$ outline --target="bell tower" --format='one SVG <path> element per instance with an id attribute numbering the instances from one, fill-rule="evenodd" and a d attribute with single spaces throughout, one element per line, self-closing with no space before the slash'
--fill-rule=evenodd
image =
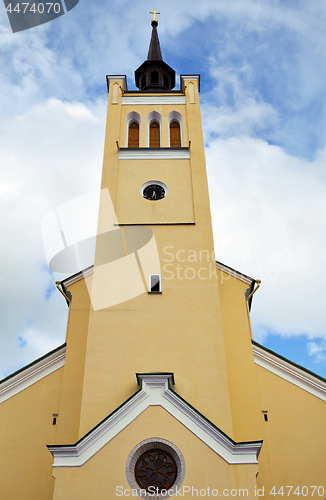
<path id="1" fill-rule="evenodd" d="M 126 432 L 118 434 L 124 442 L 125 452 L 119 455 L 119 475 L 123 470 L 127 459 L 129 471 L 133 471 L 138 450 L 127 457 L 134 445 L 146 453 L 147 440 L 171 454 L 177 462 L 179 456 L 171 444 L 179 439 L 170 435 L 171 415 L 209 447 L 220 454 L 227 463 L 250 469 L 250 481 L 255 481 L 257 457 L 262 443 L 256 441 L 248 445 L 233 443 L 232 438 L 243 442 L 257 438 L 257 401 L 251 390 L 255 382 L 245 290 L 251 282 L 234 279 L 223 291 L 223 271 L 216 269 L 199 100 L 200 75 L 180 75 L 180 90 L 174 90 L 174 70 L 163 61 L 157 30 L 158 22 L 154 17 L 148 59 L 134 73 L 139 90 L 128 90 L 126 77 L 122 75 L 107 75 L 109 94 L 98 225 L 94 266 L 63 283 L 72 294 L 67 335 L 67 350 L 56 441 L 58 445 L 50 448 L 59 467 L 68 460 L 68 449 L 60 448 L 62 444 L 95 442 L 104 424 L 106 439 L 111 439 L 126 426 Z M 129 424 L 140 416 L 144 426 L 140 434 Z M 237 468 L 230 468 L 225 477 L 237 477 Z M 181 485 L 184 469 L 180 458 L 178 477 Z M 154 70 L 159 74 L 158 83 L 154 85 L 150 75 Z M 247 368 L 247 379 L 242 378 L 239 366 Z M 134 485 L 134 471 L 126 481 Z M 169 85 L 164 86 L 164 73 L 169 77 Z M 147 83 L 143 88 L 140 82 L 145 74 Z M 67 456 L 61 463 L 61 451 Z"/>
<path id="2" fill-rule="evenodd" d="M 158 22 L 154 17 L 148 59 L 135 72 L 136 83 L 141 89 L 129 92 L 125 76 L 107 75 L 109 97 L 101 190 L 103 194 L 109 193 L 114 219 L 107 213 L 107 201 L 100 206 L 95 266 L 90 278 L 97 299 L 90 305 L 79 435 L 80 437 L 137 390 L 135 373 L 173 372 L 176 380 L 176 389 L 208 418 L 220 424 L 226 432 L 232 434 L 232 427 L 214 251 L 199 101 L 199 75 L 181 75 L 180 90 L 174 90 L 174 71 L 162 59 L 157 29 Z M 159 74 L 158 83 L 154 84 L 150 78 L 154 70 Z M 147 83 L 144 87 L 140 82 L 145 74 Z M 169 84 L 164 86 L 164 74 L 169 78 Z M 146 243 L 153 249 L 145 255 Z M 108 391 L 113 379 L 116 388 Z M 135 289 L 128 301 L 130 289 Z M 99 307 L 93 306 L 98 299 Z"/>

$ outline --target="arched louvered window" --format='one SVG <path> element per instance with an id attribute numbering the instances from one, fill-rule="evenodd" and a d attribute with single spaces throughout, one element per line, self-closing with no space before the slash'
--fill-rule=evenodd
<path id="1" fill-rule="evenodd" d="M 181 139 L 180 126 L 179 122 L 175 121 L 174 121 L 170 123 L 170 147 L 181 147 Z"/>
<path id="2" fill-rule="evenodd" d="M 139 147 L 139 124 L 136 122 L 132 122 L 129 126 L 128 143 L 128 147 L 131 148 L 135 148 Z"/>
<path id="3" fill-rule="evenodd" d="M 156 148 L 160 147 L 160 128 L 159 123 L 155 122 L 152 122 L 150 125 L 150 147 Z"/>

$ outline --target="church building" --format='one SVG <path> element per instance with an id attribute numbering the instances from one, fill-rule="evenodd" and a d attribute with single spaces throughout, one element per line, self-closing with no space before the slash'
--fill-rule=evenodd
<path id="1" fill-rule="evenodd" d="M 147 60 L 135 71 L 136 90 L 128 90 L 124 75 L 107 75 L 108 106 L 97 235 L 79 243 L 80 256 L 86 255 L 95 240 L 95 258 L 90 266 L 80 257 L 81 268 L 57 285 L 69 307 L 66 343 L 0 382 L 0 500 L 109 500 L 130 496 L 156 499 L 205 497 L 326 498 L 326 380 L 295 364 L 253 341 L 250 320 L 251 304 L 259 282 L 215 260 L 199 99 L 200 78 L 198 74 L 180 75 L 180 90 L 175 90 L 175 71 L 163 60 L 157 31 L 158 23 L 155 11 Z"/>

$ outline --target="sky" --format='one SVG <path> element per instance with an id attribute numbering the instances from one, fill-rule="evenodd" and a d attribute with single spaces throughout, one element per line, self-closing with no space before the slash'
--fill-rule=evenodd
<path id="1" fill-rule="evenodd" d="M 253 299 L 251 317 L 254 340 L 326 378 L 326 264 L 325 260 L 326 226 L 326 4 L 318 0 L 190 0 L 178 4 L 173 0 L 129 1 L 80 0 L 76 7 L 54 21 L 17 33 L 12 33 L 4 5 L 0 4 L 0 199 L 1 254 L 0 378 L 4 377 L 66 341 L 67 304 L 54 286 L 55 277 L 48 267 L 42 243 L 41 222 L 44 216 L 60 204 L 99 189 L 103 154 L 107 99 L 106 74 L 126 74 L 129 90 L 134 89 L 134 70 L 146 59 L 151 32 L 149 11 L 160 11 L 158 31 L 164 60 L 177 71 L 177 87 L 180 74 L 201 74 L 200 98 L 216 256 L 217 260 L 262 282 Z"/>

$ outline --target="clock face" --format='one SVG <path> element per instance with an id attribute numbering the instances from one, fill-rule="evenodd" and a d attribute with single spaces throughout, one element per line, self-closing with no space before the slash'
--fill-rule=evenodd
<path id="1" fill-rule="evenodd" d="M 154 201 L 160 200 L 164 198 L 166 194 L 164 187 L 158 184 L 153 183 L 147 186 L 143 189 L 143 197 L 149 200 Z"/>

